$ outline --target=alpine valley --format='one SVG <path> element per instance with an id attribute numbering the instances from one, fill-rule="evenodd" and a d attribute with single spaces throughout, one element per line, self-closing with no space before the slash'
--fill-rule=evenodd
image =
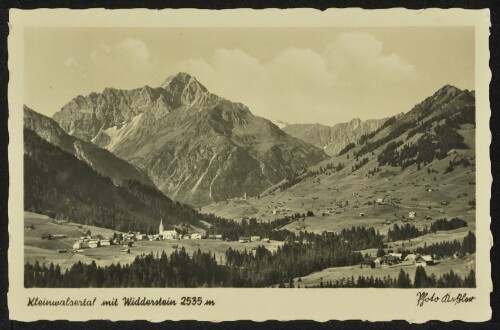
<path id="1" fill-rule="evenodd" d="M 227 100 L 208 91 L 196 78 L 182 72 L 167 78 L 161 86 L 122 90 L 107 88 L 100 93 L 74 97 L 50 119 L 25 106 L 24 124 L 25 287 L 186 287 L 217 286 L 240 287 L 475 287 L 475 93 L 448 85 L 441 88 L 408 111 L 389 118 L 366 120 L 355 119 L 331 127 L 317 124 L 276 124 L 253 114 L 245 105 Z"/>

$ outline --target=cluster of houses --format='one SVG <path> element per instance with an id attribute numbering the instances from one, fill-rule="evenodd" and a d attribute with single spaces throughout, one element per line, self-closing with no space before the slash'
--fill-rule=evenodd
<path id="1" fill-rule="evenodd" d="M 107 237 L 105 238 L 96 237 L 92 237 L 88 235 L 89 236 L 84 236 L 79 238 L 72 246 L 74 251 L 79 252 L 83 252 L 83 249 L 90 248 L 95 248 L 113 245 L 113 244 L 117 244 L 121 243 L 116 239 L 113 239 L 113 240 Z"/>
<path id="2" fill-rule="evenodd" d="M 224 236 L 220 234 L 204 235 L 200 233 L 188 233 L 182 234 L 175 230 L 165 230 L 161 219 L 159 227 L 159 231 L 157 235 L 149 235 L 153 237 L 153 240 L 168 240 L 191 239 L 213 239 L 222 240 Z"/>
<path id="3" fill-rule="evenodd" d="M 245 243 L 259 241 L 266 242 L 264 243 L 269 243 L 270 241 L 270 239 L 268 238 L 262 238 L 259 236 L 247 236 L 242 237 L 239 237 L 239 242 L 241 243 Z"/>
<path id="4" fill-rule="evenodd" d="M 402 253 L 389 253 L 381 257 L 373 258 L 369 257 L 364 259 L 360 264 L 361 268 L 381 268 L 399 264 L 403 262 L 412 263 L 416 266 L 421 266 L 425 267 L 434 265 L 434 260 L 432 256 L 428 255 L 410 254 L 406 255 L 404 259 L 402 257 Z"/>

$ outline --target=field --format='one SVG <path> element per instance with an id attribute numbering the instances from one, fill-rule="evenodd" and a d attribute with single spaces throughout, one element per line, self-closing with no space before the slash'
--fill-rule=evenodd
<path id="1" fill-rule="evenodd" d="M 62 270 L 69 268 L 78 261 L 89 264 L 93 261 L 101 267 L 112 263 L 129 264 L 138 256 L 142 254 L 156 253 L 160 254 L 164 250 L 168 255 L 177 249 L 185 248 L 190 255 L 199 249 L 204 252 L 212 252 L 215 256 L 218 263 L 225 264 L 225 251 L 229 248 L 240 250 L 250 249 L 262 245 L 272 251 L 284 243 L 276 241 L 268 243 L 259 242 L 241 243 L 234 241 L 229 242 L 210 239 L 194 240 L 136 241 L 129 253 L 120 253 L 121 245 L 117 245 L 90 249 L 84 249 L 84 253 L 58 253 L 56 249 L 72 249 L 72 244 L 89 229 L 94 235 L 113 237 L 113 230 L 83 225 L 81 229 L 77 227 L 81 225 L 71 223 L 65 224 L 58 224 L 47 216 L 25 212 L 25 225 L 33 225 L 35 229 L 25 229 L 25 262 L 34 262 L 59 264 Z M 40 239 L 43 233 L 60 234 L 68 235 L 68 238 L 53 240 Z"/>
<path id="2" fill-rule="evenodd" d="M 356 280 L 359 276 L 381 278 L 386 277 L 397 278 L 401 269 L 410 274 L 410 279 L 413 281 L 415 274 L 416 266 L 409 262 L 403 262 L 403 263 L 385 268 L 360 268 L 360 265 L 346 267 L 328 268 L 300 278 L 300 283 L 296 277 L 293 281 L 302 287 L 316 285 L 322 282 L 334 281 L 353 276 Z M 428 276 L 434 273 L 438 277 L 453 270 L 457 274 L 463 277 L 468 275 L 471 269 L 474 269 L 475 253 L 463 259 L 456 260 L 452 259 L 448 259 L 440 260 L 438 265 L 424 267 Z"/>

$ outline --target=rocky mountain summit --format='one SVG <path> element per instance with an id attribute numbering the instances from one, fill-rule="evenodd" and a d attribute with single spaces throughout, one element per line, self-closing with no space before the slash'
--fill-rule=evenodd
<path id="1" fill-rule="evenodd" d="M 169 197 L 198 206 L 212 202 L 245 195 L 254 196 L 298 170 L 317 163 L 329 157 L 323 151 L 301 140 L 287 134 L 268 120 L 253 115 L 247 107 L 242 104 L 232 102 L 211 93 L 193 77 L 185 73 L 179 73 L 167 78 L 160 87 L 154 88 L 148 86 L 132 90 L 120 90 L 107 88 L 101 93 L 93 93 L 87 96 L 77 96 L 52 117 L 68 133 L 110 151 L 117 156 L 144 171 L 158 188 Z"/>
<path id="2" fill-rule="evenodd" d="M 364 134 L 368 134 L 374 131 L 382 125 L 387 119 L 374 119 L 363 121 L 358 118 L 356 118 L 346 123 L 340 123 L 333 126 L 328 126 L 320 124 L 293 124 L 285 126 L 283 130 L 290 135 L 312 144 L 319 148 L 322 148 L 328 155 L 332 156 L 336 155 L 345 147 L 351 143 L 356 143 L 360 136 Z"/>

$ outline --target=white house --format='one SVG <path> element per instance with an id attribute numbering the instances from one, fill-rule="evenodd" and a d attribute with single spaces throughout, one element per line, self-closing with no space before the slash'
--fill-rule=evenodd
<path id="1" fill-rule="evenodd" d="M 80 241 L 76 241 L 73 245 L 73 249 L 77 250 L 81 249 L 83 244 L 82 243 L 84 242 Z"/>
<path id="2" fill-rule="evenodd" d="M 202 235 L 199 233 L 195 233 L 191 234 L 191 239 L 202 239 Z"/>
<path id="3" fill-rule="evenodd" d="M 89 240 L 88 245 L 89 243 L 89 248 L 96 248 L 100 246 L 100 241 L 95 239 L 91 239 L 93 240 Z"/>
<path id="4" fill-rule="evenodd" d="M 410 261 L 413 262 L 417 259 L 417 255 L 415 254 L 408 254 L 405 258 L 404 260 L 406 261 Z"/>
<path id="5" fill-rule="evenodd" d="M 402 259 L 402 253 L 389 253 L 388 255 L 396 258 L 400 260 Z"/>
<path id="6" fill-rule="evenodd" d="M 256 241 L 260 241 L 261 239 L 261 237 L 259 236 L 251 236 L 250 239 L 252 242 Z"/>
<path id="7" fill-rule="evenodd" d="M 409 212 L 408 218 L 409 217 L 411 219 L 415 218 L 417 214 L 416 212 Z"/>
<path id="8" fill-rule="evenodd" d="M 108 239 L 104 239 L 100 241 L 100 246 L 110 246 L 111 244 L 110 240 Z"/>

